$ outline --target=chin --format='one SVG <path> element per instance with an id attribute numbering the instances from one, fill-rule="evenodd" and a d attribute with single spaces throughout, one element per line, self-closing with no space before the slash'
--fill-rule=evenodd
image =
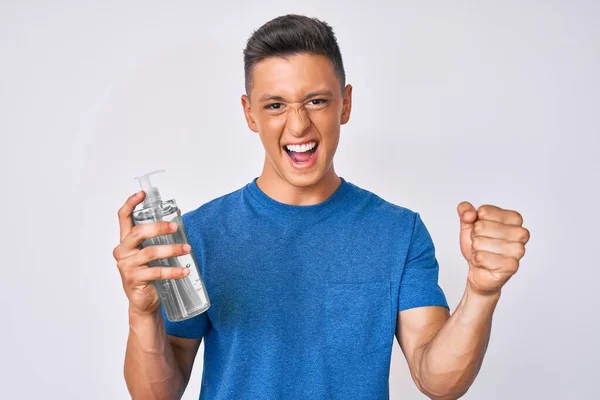
<path id="1" fill-rule="evenodd" d="M 288 172 L 283 174 L 283 178 L 291 185 L 298 188 L 310 187 L 318 183 L 322 179 L 323 175 L 318 173 L 300 174 L 292 172 Z"/>
<path id="2" fill-rule="evenodd" d="M 292 170 L 286 170 L 284 169 L 280 175 L 286 182 L 293 186 L 297 188 L 306 188 L 311 187 L 317 185 L 327 177 L 329 170 L 323 170 L 319 168 L 316 168 L 310 171 L 305 171 L 301 172 Z"/>

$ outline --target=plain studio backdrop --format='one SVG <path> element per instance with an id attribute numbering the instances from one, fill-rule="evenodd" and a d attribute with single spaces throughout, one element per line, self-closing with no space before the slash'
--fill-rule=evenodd
<path id="1" fill-rule="evenodd" d="M 2 256 L 1 398 L 9 399 L 127 399 L 123 363 L 128 329 L 127 302 L 112 253 L 119 240 L 116 211 L 138 187 L 133 176 L 164 167 L 168 173 L 153 180 L 165 198 L 175 198 L 184 212 L 243 186 L 261 173 L 264 153 L 259 138 L 246 127 L 239 99 L 244 89 L 242 51 L 252 31 L 275 16 L 292 12 L 320 18 L 333 25 L 342 51 L 348 82 L 354 86 L 353 112 L 349 124 L 343 127 L 335 168 L 344 178 L 393 202 L 419 212 L 432 234 L 440 264 L 440 282 L 454 310 L 465 288 L 467 265 L 459 252 L 457 204 L 466 199 L 477 206 L 488 203 L 520 211 L 532 235 L 519 272 L 508 282 L 495 314 L 492 337 L 482 369 L 465 399 L 599 399 L 598 249 L 600 69 L 600 5 L 597 1 L 335 2 L 301 1 L 158 2 L 3 1 L 0 6 L 0 114 L 3 223 Z M 390 383 L 391 399 L 420 399 L 398 345 L 394 343 Z M 202 369 L 202 346 L 184 399 L 198 399 Z"/>

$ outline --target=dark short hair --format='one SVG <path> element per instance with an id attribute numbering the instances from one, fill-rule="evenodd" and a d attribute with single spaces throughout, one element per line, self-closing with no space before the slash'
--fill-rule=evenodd
<path id="1" fill-rule="evenodd" d="M 244 66 L 246 95 L 250 93 L 252 71 L 254 66 L 262 60 L 272 57 L 282 57 L 306 53 L 323 55 L 328 58 L 340 83 L 342 92 L 345 86 L 345 73 L 340 50 L 332 27 L 326 23 L 317 19 L 295 14 L 288 14 L 271 20 L 256 30 L 248 40 L 244 53 Z"/>

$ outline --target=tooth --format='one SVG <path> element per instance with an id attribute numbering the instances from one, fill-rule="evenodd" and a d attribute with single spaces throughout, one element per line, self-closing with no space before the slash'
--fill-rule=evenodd
<path id="1" fill-rule="evenodd" d="M 291 151 L 296 152 L 305 152 L 311 150 L 315 147 L 316 147 L 316 142 L 309 142 L 309 143 L 301 145 L 287 145 L 286 148 Z"/>

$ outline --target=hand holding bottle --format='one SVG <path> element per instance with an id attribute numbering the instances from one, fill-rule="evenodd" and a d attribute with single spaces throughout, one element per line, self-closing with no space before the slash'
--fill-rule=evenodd
<path id="1" fill-rule="evenodd" d="M 134 226 L 132 214 L 136 206 L 144 200 L 145 196 L 144 190 L 130 196 L 118 212 L 120 231 L 120 243 L 115 248 L 113 252 L 121 277 L 124 290 L 129 300 L 130 306 L 130 311 L 140 314 L 154 314 L 160 307 L 160 299 L 157 291 L 152 282 L 156 280 L 177 279 L 188 276 L 190 272 L 188 268 L 182 267 L 149 267 L 148 262 L 188 254 L 192 248 L 187 244 L 155 245 L 140 249 L 142 242 L 147 239 L 162 235 L 172 234 L 178 229 L 177 224 L 164 221 Z"/>

